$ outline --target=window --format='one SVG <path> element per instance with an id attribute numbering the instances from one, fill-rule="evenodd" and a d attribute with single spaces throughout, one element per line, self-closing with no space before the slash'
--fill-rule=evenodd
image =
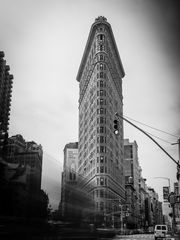
<path id="1" fill-rule="evenodd" d="M 100 166 L 100 173 L 104 173 L 104 166 Z"/>
<path id="2" fill-rule="evenodd" d="M 103 211 L 104 209 L 104 202 L 100 202 L 100 210 Z"/>
<path id="3" fill-rule="evenodd" d="M 96 190 L 96 197 L 98 197 L 98 190 Z"/>
<path id="4" fill-rule="evenodd" d="M 104 136 L 100 136 L 100 143 L 104 143 L 105 141 L 104 140 Z"/>
<path id="5" fill-rule="evenodd" d="M 99 122 L 102 123 L 106 123 L 106 118 L 100 117 Z"/>
<path id="6" fill-rule="evenodd" d="M 105 113 L 105 109 L 101 108 L 100 109 L 100 114 L 101 114 Z"/>
<path id="7" fill-rule="evenodd" d="M 104 178 L 100 178 L 100 184 L 101 186 L 104 185 Z"/>
<path id="8" fill-rule="evenodd" d="M 97 178 L 97 187 L 99 184 L 99 178 Z"/>
<path id="9" fill-rule="evenodd" d="M 104 198 L 104 190 L 102 189 L 100 189 L 100 198 Z"/>
<path id="10" fill-rule="evenodd" d="M 103 105 L 104 100 L 102 99 L 100 99 L 100 105 Z"/>
<path id="11" fill-rule="evenodd" d="M 100 55 L 100 61 L 103 61 L 104 59 L 103 55 Z"/>
<path id="12" fill-rule="evenodd" d="M 105 86 L 103 85 L 103 81 L 101 79 L 100 83 L 100 87 L 101 87 Z"/>
<path id="13" fill-rule="evenodd" d="M 100 90 L 100 96 L 103 96 L 103 92 L 104 94 L 103 90 Z"/>
<path id="14" fill-rule="evenodd" d="M 105 177 L 105 184 L 107 187 L 107 179 Z"/>
<path id="15" fill-rule="evenodd" d="M 100 146 L 100 153 L 104 153 L 104 146 Z"/>
<path id="16" fill-rule="evenodd" d="M 103 133 L 104 132 L 104 128 L 102 127 L 100 127 L 99 131 L 100 129 L 100 133 Z"/>
<path id="17" fill-rule="evenodd" d="M 104 156 L 100 156 L 100 163 L 103 163 L 104 161 Z"/>

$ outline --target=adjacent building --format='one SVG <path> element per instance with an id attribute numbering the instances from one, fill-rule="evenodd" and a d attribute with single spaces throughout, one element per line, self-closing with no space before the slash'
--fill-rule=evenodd
<path id="1" fill-rule="evenodd" d="M 175 196 L 178 196 L 178 200 L 176 197 L 176 203 L 174 205 L 174 217 L 176 228 L 177 231 L 180 232 L 180 199 L 179 195 L 180 196 L 179 188 L 179 184 L 180 183 L 176 182 L 174 184 L 174 192 Z"/>
<path id="2" fill-rule="evenodd" d="M 35 141 L 26 142 L 22 136 L 18 134 L 18 135 L 13 136 L 8 138 L 7 143 L 5 147 L 5 158 L 6 162 L 12 164 L 16 164 L 21 171 L 20 172 L 18 176 L 17 172 L 13 178 L 17 178 L 22 177 L 23 174 L 28 174 L 26 186 L 29 192 L 30 191 L 35 194 L 38 193 L 41 188 L 42 166 L 43 153 L 42 146 L 34 142 Z"/>
<path id="3" fill-rule="evenodd" d="M 65 145 L 64 150 L 64 162 L 62 175 L 61 188 L 61 196 L 60 209 L 62 217 L 67 218 L 71 216 L 73 211 L 73 199 L 71 195 L 73 191 L 73 190 L 77 185 L 77 178 L 78 158 L 78 142 L 72 142 L 74 143 L 69 143 Z"/>
<path id="4" fill-rule="evenodd" d="M 130 221 L 132 226 L 132 222 L 134 222 L 134 225 L 137 229 L 140 225 L 141 220 L 140 213 L 140 187 L 139 183 L 140 179 L 141 169 L 139 165 L 138 156 L 138 146 L 136 142 L 137 141 L 131 142 L 128 140 L 130 139 L 124 139 L 124 159 L 125 179 L 125 183 L 126 189 L 131 190 L 133 197 L 132 202 L 132 206 L 128 206 L 133 211 L 129 212 L 129 216 L 126 222 Z"/>
<path id="5" fill-rule="evenodd" d="M 5 142 L 6 141 L 8 137 L 9 121 L 10 110 L 12 93 L 13 75 L 9 73 L 10 69 L 9 65 L 6 64 L 6 60 L 4 60 L 4 52 L 0 51 L 0 156 L 4 155 L 3 154 L 3 150 Z"/>
<path id="6" fill-rule="evenodd" d="M 126 227 L 129 228 L 143 229 L 147 230 L 149 227 L 153 228 L 157 224 L 163 223 L 162 207 L 162 203 L 158 199 L 158 195 L 153 188 L 148 187 L 146 183 L 146 179 L 142 177 L 142 170 L 139 164 L 138 157 L 138 146 L 136 141 L 130 143 L 129 139 L 124 139 L 124 158 L 125 180 L 126 195 L 125 214 L 125 218 L 124 222 L 126 223 Z"/>
<path id="7" fill-rule="evenodd" d="M 0 182 L 0 188 L 2 195 L 0 202 L 0 214 L 5 216 L 9 216 L 24 217 L 33 218 L 37 217 L 40 218 L 47 217 L 48 195 L 41 189 L 42 161 L 43 153 L 42 146 L 37 144 L 33 141 L 27 142 L 24 139 L 21 135 L 16 135 L 7 139 L 4 150 L 4 158 L 0 160 L 1 169 Z"/>
<path id="8" fill-rule="evenodd" d="M 111 26 L 105 17 L 99 16 L 92 25 L 90 31 L 82 59 L 77 76 L 77 80 L 79 83 L 79 142 L 78 165 L 78 173 L 87 180 L 84 186 L 94 198 L 96 213 L 102 216 L 100 222 L 106 221 L 106 224 L 112 217 L 111 213 L 119 210 L 119 203 L 123 203 L 125 199 L 124 165 L 123 158 L 123 123 L 121 119 L 119 122 L 119 132 L 116 136 L 113 132 L 113 124 L 115 113 L 123 114 L 122 79 L 125 75 Z M 117 218 L 119 219 L 119 214 Z"/>
<path id="9" fill-rule="evenodd" d="M 146 199 L 148 196 L 147 192 L 147 188 L 146 179 L 142 177 L 142 172 L 139 180 L 139 184 L 140 198 L 139 200 L 140 204 L 140 228 L 145 229 L 147 228 L 148 224 L 148 222 L 146 218 Z"/>
<path id="10" fill-rule="evenodd" d="M 163 222 L 162 204 L 163 203 L 159 202 L 159 198 L 158 195 L 153 188 L 149 187 L 148 188 L 148 192 L 150 199 L 150 206 L 151 206 L 149 214 L 150 214 L 150 219 L 149 226 L 155 227 L 154 226 L 157 224 L 162 224 Z"/>

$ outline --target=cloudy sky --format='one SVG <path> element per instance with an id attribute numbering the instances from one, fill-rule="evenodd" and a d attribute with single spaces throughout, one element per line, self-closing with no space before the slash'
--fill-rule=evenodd
<path id="1" fill-rule="evenodd" d="M 166 141 L 154 138 L 178 161 L 178 146 L 170 144 L 176 142 L 180 134 L 180 127 L 179 123 L 180 115 L 180 43 L 180 22 L 178 18 L 179 10 L 178 1 L 158 0 L 57 0 L 0 0 L 0 50 L 5 52 L 5 58 L 10 66 L 14 79 L 10 123 L 10 135 L 22 134 L 26 141 L 33 140 L 42 145 L 44 150 L 43 175 L 43 187 L 49 194 L 52 206 L 57 206 L 59 201 L 61 173 L 63 161 L 63 149 L 66 143 L 78 141 L 78 100 L 79 88 L 76 77 L 91 25 L 97 16 L 104 15 L 112 27 L 117 45 L 126 74 L 123 80 L 124 115 L 156 128 L 172 134 L 170 136 L 138 124 L 142 128 Z M 132 141 L 137 140 L 139 160 L 142 169 L 143 177 L 147 179 L 147 184 L 155 189 L 159 193 L 160 201 L 162 198 L 162 187 L 168 185 L 167 179 L 157 179 L 156 177 L 170 178 L 172 187 L 176 177 L 176 166 L 169 157 L 144 135 L 133 127 L 124 123 L 124 136 Z"/>

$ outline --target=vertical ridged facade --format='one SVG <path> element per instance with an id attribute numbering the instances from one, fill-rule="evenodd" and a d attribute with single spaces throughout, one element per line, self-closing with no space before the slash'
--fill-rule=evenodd
<path id="1" fill-rule="evenodd" d="M 78 173 L 86 179 L 86 183 L 84 186 L 92 196 L 94 200 L 96 212 L 97 212 L 108 218 L 108 214 L 119 210 L 119 203 L 123 202 L 125 198 L 124 164 L 123 161 L 123 122 L 119 121 L 119 134 L 115 135 L 113 132 L 113 122 L 115 118 L 115 113 L 123 114 L 122 79 L 125 75 L 112 30 L 110 25 L 107 21 L 105 17 L 98 17 L 92 25 L 77 76 L 77 80 L 79 83 L 79 140 Z"/>
<path id="2" fill-rule="evenodd" d="M 6 62 L 4 59 L 4 52 L 0 51 L 0 137 L 1 141 L 0 146 L 0 152 L 2 150 L 5 138 L 7 138 L 7 135 L 9 127 L 9 120 L 11 101 L 11 96 L 13 79 L 13 75 L 9 74 L 10 68 L 7 64 L 6 66 Z"/>

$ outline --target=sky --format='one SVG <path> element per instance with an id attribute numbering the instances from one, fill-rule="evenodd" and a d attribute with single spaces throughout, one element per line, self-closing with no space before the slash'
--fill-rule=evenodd
<path id="1" fill-rule="evenodd" d="M 10 71 L 14 76 L 9 132 L 9 136 L 21 134 L 27 142 L 32 140 L 43 146 L 44 155 L 43 160 L 43 167 L 42 188 L 48 193 L 52 207 L 57 208 L 60 198 L 60 190 L 61 174 L 63 163 L 63 150 L 66 143 L 78 141 L 78 110 L 79 84 L 76 80 L 78 70 L 91 26 L 98 16 L 105 16 L 111 25 L 122 62 L 125 72 L 123 80 L 123 107 L 124 115 L 135 120 L 172 134 L 172 136 L 133 122 L 143 129 L 162 139 L 154 139 L 178 161 L 178 145 L 170 145 L 175 143 L 180 135 L 180 48 L 180 25 L 179 16 L 180 8 L 177 0 L 156 0 L 62 0 L 0 0 L 0 50 L 4 51 L 6 60 L 10 67 Z M 138 145 L 138 155 L 143 177 L 147 179 L 147 184 L 152 187 L 158 192 L 160 200 L 162 200 L 162 187 L 168 185 L 168 178 L 173 191 L 173 184 L 176 180 L 176 165 L 164 152 L 142 133 L 127 123 L 124 123 L 124 138 L 129 138 L 130 142 L 136 141 Z"/>

